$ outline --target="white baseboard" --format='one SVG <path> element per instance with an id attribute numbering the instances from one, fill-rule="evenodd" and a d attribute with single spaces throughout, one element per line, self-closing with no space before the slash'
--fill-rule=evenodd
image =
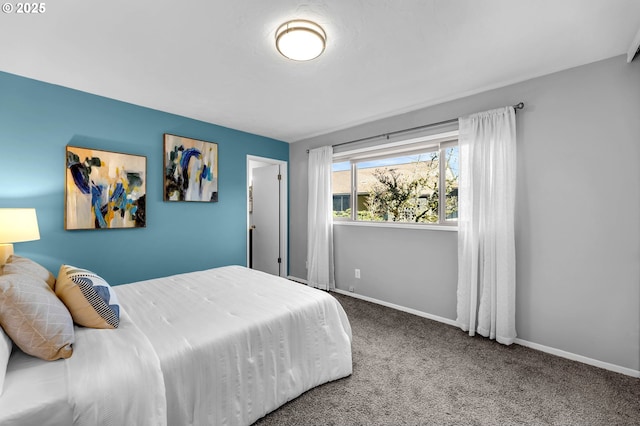
<path id="1" fill-rule="evenodd" d="M 398 310 L 429 319 L 433 320 L 453 326 L 457 326 L 457 323 L 453 320 L 443 317 L 427 313 L 410 308 L 404 307 L 400 305 L 394 304 L 358 294 L 353 292 L 350 292 L 338 289 L 333 290 L 337 293 L 349 296 Z"/>
<path id="2" fill-rule="evenodd" d="M 640 371 L 629 368 L 590 358 L 551 347 L 528 341 L 522 339 L 516 338 L 514 343 L 557 356 L 608 370 L 636 378 L 640 378 Z M 335 292 L 341 294 L 360 299 L 388 307 L 453 326 L 458 326 L 456 321 L 446 318 L 416 310 L 355 293 L 335 288 Z M 307 285 L 306 280 L 290 276 L 287 278 Z"/>
<path id="3" fill-rule="evenodd" d="M 306 279 L 298 278 L 290 275 L 286 277 L 288 278 L 286 279 L 307 285 L 308 283 Z"/>
<path id="4" fill-rule="evenodd" d="M 591 358 L 565 351 L 555 348 L 516 338 L 514 343 L 537 350 L 548 353 L 553 355 L 572 360 L 608 370 L 636 378 L 640 378 L 640 371 Z"/>

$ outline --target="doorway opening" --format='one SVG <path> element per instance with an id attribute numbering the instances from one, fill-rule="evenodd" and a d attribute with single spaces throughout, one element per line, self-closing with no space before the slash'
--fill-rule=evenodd
<path id="1" fill-rule="evenodd" d="M 247 155 L 247 266 L 256 269 L 275 275 L 286 277 L 288 273 L 288 249 L 287 245 L 288 237 L 288 208 L 287 195 L 288 183 L 287 162 L 270 158 Z"/>

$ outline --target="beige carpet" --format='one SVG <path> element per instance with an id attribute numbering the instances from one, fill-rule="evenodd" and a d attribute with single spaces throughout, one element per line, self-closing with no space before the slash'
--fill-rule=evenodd
<path id="1" fill-rule="evenodd" d="M 504 346 L 480 337 L 472 338 L 457 328 L 350 297 L 333 293 L 342 304 L 350 319 L 353 331 L 353 355 L 354 371 L 352 376 L 312 389 L 257 422 L 259 426 L 282 425 L 640 425 L 640 379 L 634 378 L 550 355 L 517 345 Z"/>

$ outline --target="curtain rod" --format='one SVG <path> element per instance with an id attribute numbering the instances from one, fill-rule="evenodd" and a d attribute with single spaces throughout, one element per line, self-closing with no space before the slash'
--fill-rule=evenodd
<path id="1" fill-rule="evenodd" d="M 358 142 L 384 137 L 388 139 L 390 136 L 403 133 L 440 125 L 449 124 L 459 120 L 456 118 L 419 126 L 401 130 L 357 139 L 332 145 L 332 147 L 335 147 Z M 518 104 L 512 105 L 515 111 L 519 110 L 524 108 L 524 102 L 519 102 Z M 309 151 L 307 149 L 307 154 Z"/>

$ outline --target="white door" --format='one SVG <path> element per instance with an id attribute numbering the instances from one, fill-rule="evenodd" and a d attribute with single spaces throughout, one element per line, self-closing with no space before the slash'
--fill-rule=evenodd
<path id="1" fill-rule="evenodd" d="M 253 229 L 252 233 L 253 237 L 252 252 L 253 268 L 275 275 L 281 275 L 280 230 L 280 165 L 270 165 L 252 169 L 253 181 L 253 204 L 252 221 Z"/>

